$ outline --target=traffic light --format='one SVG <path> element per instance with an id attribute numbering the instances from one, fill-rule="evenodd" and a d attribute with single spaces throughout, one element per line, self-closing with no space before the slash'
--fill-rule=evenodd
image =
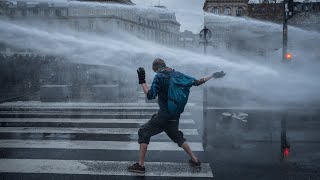
<path id="1" fill-rule="evenodd" d="M 289 156 L 290 150 L 290 145 L 287 143 L 285 143 L 282 147 L 282 157 L 285 158 Z"/>
<path id="2" fill-rule="evenodd" d="M 288 157 L 289 155 L 290 150 L 287 146 L 287 148 L 284 148 L 283 153 L 285 157 Z"/>
<path id="3" fill-rule="evenodd" d="M 286 53 L 284 56 L 286 60 L 291 60 L 293 56 L 291 53 Z"/>

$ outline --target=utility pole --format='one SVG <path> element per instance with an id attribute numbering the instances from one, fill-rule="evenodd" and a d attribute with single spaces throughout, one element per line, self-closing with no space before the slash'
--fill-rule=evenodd
<path id="1" fill-rule="evenodd" d="M 287 24 L 288 20 L 289 19 L 293 17 L 293 0 L 284 0 L 283 3 L 283 47 L 282 62 L 286 62 L 292 58 L 291 52 L 290 54 L 288 51 L 288 28 Z M 286 111 L 281 120 L 281 160 L 285 160 L 285 159 L 289 154 L 290 149 L 290 145 L 287 138 L 287 127 L 288 111 L 287 113 Z"/>
<path id="2" fill-rule="evenodd" d="M 293 0 L 284 0 L 283 3 L 284 3 L 283 8 L 283 47 L 282 60 L 283 62 L 287 62 L 288 58 L 288 24 L 287 26 L 288 19 L 290 19 L 293 15 Z M 291 56 L 290 54 L 290 58 L 291 60 Z"/>
<path id="3" fill-rule="evenodd" d="M 288 35 L 287 20 L 288 4 L 288 0 L 284 0 L 283 3 L 284 3 L 283 14 L 283 48 L 282 61 L 285 62 L 286 62 L 286 60 L 285 56 L 287 52 Z"/>

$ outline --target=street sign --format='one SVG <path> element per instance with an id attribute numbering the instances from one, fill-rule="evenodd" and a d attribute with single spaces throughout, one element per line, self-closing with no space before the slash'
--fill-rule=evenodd
<path id="1" fill-rule="evenodd" d="M 212 36 L 212 33 L 208 28 L 204 27 L 205 28 L 201 30 L 199 35 L 202 40 L 203 38 L 206 42 L 206 40 L 210 40 Z"/>

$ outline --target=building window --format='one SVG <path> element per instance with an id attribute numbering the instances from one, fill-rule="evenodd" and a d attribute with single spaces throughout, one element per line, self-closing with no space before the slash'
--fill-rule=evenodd
<path id="1" fill-rule="evenodd" d="M 55 14 L 55 13 L 54 9 L 50 9 L 50 10 L 49 14 L 50 12 L 49 16 L 54 16 Z"/>
<path id="2" fill-rule="evenodd" d="M 215 7 L 212 9 L 212 13 L 217 15 L 220 14 L 219 9 L 220 8 Z"/>
<path id="3" fill-rule="evenodd" d="M 67 11 L 65 10 L 61 10 L 61 15 L 63 16 L 67 16 Z"/>
<path id="4" fill-rule="evenodd" d="M 90 9 L 89 11 L 89 15 L 94 15 L 94 9 Z"/>
<path id="5" fill-rule="evenodd" d="M 231 15 L 231 9 L 228 7 L 227 6 L 224 10 L 224 15 Z"/>
<path id="6" fill-rule="evenodd" d="M 94 21 L 93 20 L 89 20 L 89 29 L 92 30 L 94 29 Z"/>
<path id="7" fill-rule="evenodd" d="M 242 16 L 244 13 L 244 9 L 242 7 L 238 7 L 236 10 L 236 16 Z"/>
<path id="8" fill-rule="evenodd" d="M 39 10 L 38 9 L 34 9 L 32 13 L 31 11 L 30 14 L 31 16 L 32 14 L 36 16 L 37 15 L 38 15 Z"/>
<path id="9" fill-rule="evenodd" d="M 33 11 L 31 10 L 27 10 L 27 16 L 33 16 Z"/>
<path id="10" fill-rule="evenodd" d="M 26 10 L 22 10 L 21 14 L 22 16 L 26 16 L 27 14 Z"/>
<path id="11" fill-rule="evenodd" d="M 56 9 L 56 13 L 55 11 L 56 16 L 61 16 L 61 10 L 60 9 Z"/>
<path id="12" fill-rule="evenodd" d="M 40 10 L 40 16 L 43 16 L 41 17 L 45 16 L 45 10 Z"/>

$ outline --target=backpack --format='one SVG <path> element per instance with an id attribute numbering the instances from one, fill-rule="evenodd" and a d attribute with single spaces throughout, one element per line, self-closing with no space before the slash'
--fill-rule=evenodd
<path id="1" fill-rule="evenodd" d="M 174 71 L 169 74 L 170 79 L 169 77 L 168 97 L 168 102 L 167 104 L 169 113 L 173 115 L 181 114 L 184 110 L 185 105 L 187 104 L 188 98 L 190 91 L 190 89 L 196 79 L 189 76 L 183 74 L 179 72 Z"/>

